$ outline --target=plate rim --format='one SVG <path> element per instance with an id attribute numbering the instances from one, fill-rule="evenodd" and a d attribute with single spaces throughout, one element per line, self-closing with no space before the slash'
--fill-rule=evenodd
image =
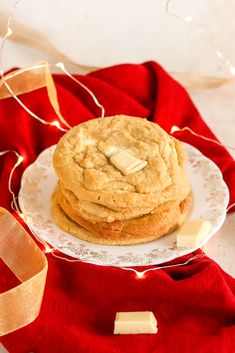
<path id="1" fill-rule="evenodd" d="M 71 255 L 69 249 L 61 247 L 55 246 L 54 242 L 49 242 L 42 237 L 41 234 L 37 233 L 37 229 L 33 226 L 25 222 L 28 226 L 31 231 L 32 229 L 33 235 L 36 231 L 36 236 L 43 241 L 48 243 L 65 255 L 74 258 L 78 261 L 101 266 L 126 267 L 140 267 L 147 266 L 160 265 L 191 253 L 202 247 L 206 243 L 215 235 L 222 226 L 226 218 L 226 211 L 229 201 L 230 193 L 227 185 L 224 179 L 221 171 L 214 161 L 213 161 L 202 153 L 199 149 L 188 143 L 182 142 L 186 148 L 186 150 L 189 148 L 193 150 L 207 160 L 212 166 L 213 164 L 213 169 L 216 169 L 217 174 L 220 178 L 224 188 L 224 193 L 226 190 L 226 206 L 224 206 L 224 210 L 223 215 L 221 212 L 221 222 L 217 225 L 213 231 L 213 233 L 197 246 L 193 248 L 181 248 L 181 254 L 175 257 L 172 251 L 172 256 L 168 256 L 163 262 L 155 261 L 145 264 L 137 264 L 128 262 L 127 264 L 112 264 L 108 262 L 107 263 L 94 261 L 78 258 L 75 254 Z M 23 185 L 26 179 L 26 174 L 28 174 L 31 168 L 33 168 L 35 163 L 40 163 L 40 156 L 47 152 L 54 149 L 57 146 L 54 144 L 44 149 L 44 150 L 39 153 L 35 159 L 31 164 L 27 166 L 23 173 L 21 178 L 20 189 L 18 195 L 18 199 L 20 208 L 23 214 L 25 212 L 22 194 L 23 190 Z M 67 232 L 63 231 L 70 237 L 74 237 L 77 239 L 82 240 Z M 137 246 L 142 244 L 133 244 L 132 247 Z M 121 246 L 110 245 L 110 247 L 119 247 Z M 160 239 L 157 239 L 153 242 L 156 242 Z M 101 244 L 97 244 L 98 247 Z"/>

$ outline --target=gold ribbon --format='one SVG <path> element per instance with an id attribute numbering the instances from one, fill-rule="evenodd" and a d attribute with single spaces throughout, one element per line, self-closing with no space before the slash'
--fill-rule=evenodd
<path id="1" fill-rule="evenodd" d="M 46 86 L 46 79 L 45 70 L 46 62 L 40 62 L 40 63 L 33 65 L 29 68 L 16 70 L 4 76 L 4 79 L 10 87 L 16 96 L 33 91 L 34 90 L 41 88 Z M 11 93 L 4 84 L 4 81 L 0 79 L 0 99 L 4 99 L 6 98 L 13 97 Z"/>
<path id="2" fill-rule="evenodd" d="M 41 88 L 46 87 L 49 100 L 60 121 L 69 128 L 72 128 L 63 117 L 61 113 L 58 100 L 56 87 L 50 70 L 48 62 L 44 61 L 32 65 L 31 67 L 16 70 L 4 76 L 4 79 L 0 79 L 0 99 L 5 99 L 14 96 L 18 96 L 23 94 L 28 93 Z M 6 86 L 5 81 L 7 84 Z"/>
<path id="3" fill-rule="evenodd" d="M 63 117 L 60 111 L 55 84 L 51 73 L 50 66 L 47 61 L 42 61 L 27 68 L 16 70 L 4 76 L 4 79 L 16 96 L 31 92 L 40 88 L 46 87 L 49 99 L 52 106 L 61 122 L 66 126 L 70 128 L 69 125 Z M 187 89 L 214 89 L 222 86 L 226 84 L 235 82 L 235 78 L 233 77 L 224 78 L 205 76 L 193 73 L 185 72 L 171 72 L 171 75 Z M 4 81 L 0 79 L 0 99 L 12 97 L 12 93 L 7 88 L 4 84 Z M 94 68 L 86 70 L 89 72 L 94 70 Z"/>
<path id="4" fill-rule="evenodd" d="M 0 207 L 0 257 L 22 283 L 17 286 L 0 294 L 0 336 L 5 335 L 29 324 L 38 316 L 43 296 L 46 279 L 48 265 L 47 260 L 44 254 L 16 219 L 6 210 Z"/>

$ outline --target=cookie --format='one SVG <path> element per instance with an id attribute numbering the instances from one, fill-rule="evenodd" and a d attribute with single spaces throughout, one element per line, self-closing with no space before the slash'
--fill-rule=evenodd
<path id="1" fill-rule="evenodd" d="M 110 222 L 116 220 L 124 220 L 133 218 L 147 214 L 154 211 L 154 207 L 145 208 L 139 207 L 125 208 L 121 208 L 111 209 L 100 204 L 94 203 L 87 201 L 81 201 L 76 197 L 74 193 L 66 189 L 59 183 L 57 190 L 60 199 L 65 198 L 70 205 L 74 212 L 76 214 L 91 222 Z"/>
<path id="2" fill-rule="evenodd" d="M 109 245 L 128 245 L 146 242 L 157 239 L 175 230 L 182 224 L 191 205 L 191 198 L 189 195 L 179 206 L 177 210 L 175 209 L 173 213 L 169 213 L 171 208 L 169 204 L 160 208 L 158 218 L 162 226 L 158 226 L 158 232 L 154 228 L 154 233 L 149 231 L 149 221 L 148 216 L 141 217 L 140 223 L 141 222 L 143 229 L 139 229 L 139 225 L 137 225 L 136 220 L 132 220 L 133 229 L 131 233 L 120 231 L 116 232 L 110 231 L 110 227 L 106 231 L 102 231 L 102 234 L 98 234 L 91 231 L 80 225 L 76 216 L 75 215 L 76 221 L 72 220 L 68 215 L 68 210 L 64 211 L 58 201 L 57 192 L 54 192 L 51 200 L 51 208 L 52 214 L 58 226 L 68 232 L 78 237 L 79 238 L 93 243 Z M 95 230 L 93 225 L 91 230 Z M 173 220 L 176 216 L 177 221 Z M 85 220 L 85 225 L 87 228 L 87 224 Z M 71 211 L 72 218 L 74 216 Z M 161 223 L 161 219 L 165 221 Z M 81 223 L 83 223 L 84 219 Z"/>
<path id="3" fill-rule="evenodd" d="M 63 136 L 57 145 L 53 157 L 53 165 L 59 180 L 58 185 L 52 197 L 51 207 L 53 216 L 57 224 L 65 230 L 85 240 L 101 244 L 120 245 L 141 243 L 160 238 L 178 227 L 184 220 L 191 205 L 190 186 L 184 165 L 186 156 L 182 143 L 169 135 L 159 126 L 142 118 L 120 115 L 90 120 L 73 128 Z"/>
<path id="4" fill-rule="evenodd" d="M 150 208 L 162 203 L 168 199 L 183 200 L 189 192 L 190 188 L 183 167 L 186 156 L 181 143 L 169 135 L 156 124 L 140 118 L 125 116 L 115 116 L 91 120 L 73 128 L 61 138 L 54 153 L 53 162 L 56 173 L 64 188 L 74 193 L 80 201 L 86 201 L 99 204 L 112 209 L 121 208 L 130 208 L 139 205 L 143 208 Z M 110 162 L 110 158 L 113 154 L 123 149 L 138 159 L 148 162 L 144 169 L 128 175 L 125 175 Z"/>

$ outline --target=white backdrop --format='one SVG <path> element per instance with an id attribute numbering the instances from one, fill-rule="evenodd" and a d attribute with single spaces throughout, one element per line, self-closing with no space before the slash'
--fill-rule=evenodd
<path id="1" fill-rule="evenodd" d="M 169 70 L 195 71 L 210 75 L 228 75 L 228 70 L 215 53 L 215 48 L 220 49 L 230 61 L 235 61 L 235 47 L 233 43 L 235 32 L 235 23 L 233 14 L 235 13 L 235 2 L 231 0 L 170 0 L 169 11 L 182 17 L 192 16 L 194 22 L 209 31 L 211 38 L 200 33 L 198 29 L 184 21 L 167 15 L 165 10 L 166 0 L 42 0 L 38 1 L 32 0 L 20 0 L 15 12 L 14 20 L 42 33 L 61 51 L 65 53 L 77 63 L 98 66 L 104 66 L 122 62 L 141 62 L 147 60 L 156 60 Z M 51 59 L 46 52 L 42 53 L 24 46 L 9 42 L 6 47 L 4 59 L 4 69 L 18 65 L 24 66 L 43 58 Z M 12 0 L 1 0 L 0 11 L 8 13 L 13 2 Z M 4 26 L 3 21 L 0 26 Z"/>

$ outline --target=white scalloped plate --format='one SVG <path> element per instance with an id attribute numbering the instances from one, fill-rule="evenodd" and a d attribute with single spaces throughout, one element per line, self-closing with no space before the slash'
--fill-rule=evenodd
<path id="1" fill-rule="evenodd" d="M 50 201 L 51 195 L 56 185 L 57 181 L 52 165 L 51 159 L 55 146 L 52 146 L 42 152 L 34 162 L 25 171 L 22 177 L 19 195 L 19 203 L 22 211 L 26 217 L 29 226 L 39 237 L 47 242 L 52 246 L 65 254 L 79 259 L 83 261 L 100 265 L 112 265 L 121 267 L 128 266 L 143 266 L 147 265 L 160 264 L 190 253 L 203 245 L 217 232 L 224 222 L 226 215 L 226 209 L 229 198 L 229 193 L 220 171 L 214 163 L 203 155 L 196 149 L 190 145 L 184 144 L 188 155 L 188 161 L 186 167 L 192 187 L 193 197 L 193 204 L 189 219 L 200 219 L 207 220 L 212 224 L 212 228 L 210 232 L 203 241 L 195 248 L 186 249 L 176 247 L 176 233 L 174 232 L 160 239 L 146 243 L 128 246 L 111 246 L 94 244 L 80 239 L 62 230 L 55 224 L 50 211 Z"/>

